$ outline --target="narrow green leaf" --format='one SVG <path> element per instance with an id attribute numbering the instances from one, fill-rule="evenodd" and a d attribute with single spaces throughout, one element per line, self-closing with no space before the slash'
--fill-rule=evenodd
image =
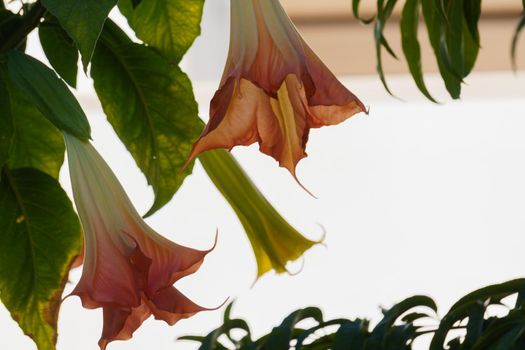
<path id="1" fill-rule="evenodd" d="M 427 29 L 429 39 L 437 61 L 440 74 L 451 97 L 455 99 L 459 99 L 461 92 L 461 78 L 457 75 L 451 72 L 448 68 L 449 66 L 447 53 L 446 42 L 444 39 L 446 34 L 446 17 L 441 14 L 441 4 L 440 0 L 435 0 L 435 2 L 431 1 L 421 1 L 423 15 Z M 440 3 L 439 8 L 435 6 L 437 1 Z"/>
<path id="2" fill-rule="evenodd" d="M 140 4 L 135 7 L 131 0 L 121 0 L 118 7 L 127 18 L 129 24 L 139 38 L 149 45 L 155 48 L 165 57 L 172 62 L 178 63 L 200 33 L 200 24 L 203 10 L 204 0 L 141 0 Z"/>
<path id="3" fill-rule="evenodd" d="M 29 167 L 36 168 L 55 178 L 57 178 L 64 159 L 65 148 L 63 138 L 61 134 L 39 111 L 24 95 L 13 83 L 8 80 L 7 71 L 6 66 L 0 66 L 0 83 L 8 92 L 1 98 L 4 103 L 0 103 L 0 110 L 11 115 L 14 129 L 9 155 L 8 165 L 10 169 Z"/>
<path id="4" fill-rule="evenodd" d="M 90 125 L 82 109 L 74 96 L 61 79 L 49 68 L 39 61 L 18 51 L 11 51 L 8 56 L 8 62 L 9 76 L 19 87 L 41 112 L 46 117 L 59 129 L 67 132 L 83 140 L 90 138 Z"/>
<path id="5" fill-rule="evenodd" d="M 76 43 L 82 55 L 82 60 L 85 70 L 90 61 L 98 39 L 108 15 L 111 9 L 117 4 L 117 0 L 41 0 L 43 4 L 53 16 L 57 18 L 62 27 Z"/>
<path id="6" fill-rule="evenodd" d="M 0 170 L 8 160 L 10 152 L 13 137 L 14 133 L 13 116 L 11 112 L 11 108 L 9 91 L 7 85 L 6 77 L 0 67 Z"/>
<path id="7" fill-rule="evenodd" d="M 410 72 L 417 86 L 424 96 L 435 103 L 436 101 L 430 94 L 425 84 L 423 77 L 423 72 L 421 64 L 421 58 L 420 47 L 417 34 L 418 33 L 419 19 L 419 0 L 407 0 L 403 8 L 400 23 L 401 34 L 403 51 L 405 55 Z"/>
<path id="8" fill-rule="evenodd" d="M 430 350 L 441 350 L 449 332 L 455 323 L 469 317 L 470 313 L 477 310 L 473 306 L 477 303 L 485 304 L 486 300 L 492 300 L 498 302 L 505 297 L 519 292 L 525 283 L 525 279 L 517 279 L 500 284 L 488 286 L 468 294 L 455 303 L 441 321 L 438 329 L 435 333 L 431 341 Z"/>
<path id="9" fill-rule="evenodd" d="M 365 24 L 369 24 L 370 23 L 374 20 L 374 16 L 368 19 L 361 17 L 360 13 L 359 12 L 360 0 L 352 0 L 352 9 L 354 17 L 360 21 Z"/>
<path id="10" fill-rule="evenodd" d="M 472 36 L 467 27 L 467 22 L 463 19 L 463 60 L 464 58 L 462 76 L 465 77 L 470 74 L 477 60 L 480 48 L 479 39 L 475 40 Z"/>
<path id="11" fill-rule="evenodd" d="M 202 130 L 202 123 L 198 117 L 197 105 L 194 98 L 191 84 L 187 76 L 177 66 L 169 64 L 165 59 L 150 48 L 133 43 L 116 25 L 108 21 L 93 57 L 91 72 L 96 90 L 108 119 L 121 139 L 133 156 L 137 164 L 145 175 L 155 194 L 155 202 L 146 215 L 151 215 L 171 199 L 187 175 L 191 173 L 191 167 L 181 171 L 194 142 Z"/>
<path id="12" fill-rule="evenodd" d="M 74 87 L 76 86 L 78 66 L 77 67 L 78 57 L 78 51 L 73 41 L 54 19 L 47 19 L 42 23 L 41 23 L 38 30 L 41 45 L 50 63 L 55 70 L 70 86 Z"/>
<path id="13" fill-rule="evenodd" d="M 479 19 L 481 15 L 481 0 L 464 0 L 464 15 L 468 30 L 473 40 L 479 45 L 479 40 L 480 38 L 478 26 Z"/>
<path id="14" fill-rule="evenodd" d="M 511 57 L 513 70 L 515 71 L 517 70 L 516 55 L 517 44 L 518 42 L 519 36 L 521 32 L 525 26 L 525 15 L 523 15 L 515 31 L 512 39 L 511 50 Z M 524 6 L 525 8 L 525 3 Z"/>
<path id="15" fill-rule="evenodd" d="M 463 36 L 463 25 L 464 21 L 463 8 L 463 0 L 449 0 L 447 3 L 447 7 L 446 12 L 448 21 L 445 29 L 446 37 L 445 37 L 447 48 L 446 53 L 451 66 L 449 70 L 462 79 L 464 77 L 463 73 L 465 69 L 464 65 Z"/>
<path id="16" fill-rule="evenodd" d="M 0 259 L 0 298 L 24 332 L 34 340 L 40 350 L 54 350 L 57 336 L 57 319 L 63 290 L 68 274 L 70 265 L 81 249 L 81 236 L 79 222 L 69 199 L 55 179 L 37 170 L 28 168 L 10 171 L 5 170 L 0 182 Z"/>
<path id="17" fill-rule="evenodd" d="M 292 313 L 286 318 L 283 321 L 279 326 L 274 328 L 266 339 L 265 346 L 267 349 L 282 350 L 288 350 L 290 347 L 290 342 L 293 338 L 296 324 L 305 319 L 312 319 L 318 323 L 323 323 L 323 316 L 321 310 L 315 307 L 308 307 L 310 308 L 301 309 Z"/>
<path id="18" fill-rule="evenodd" d="M 389 94 L 393 95 L 388 86 L 386 80 L 384 73 L 382 61 L 382 48 L 384 47 L 389 54 L 393 57 L 397 59 L 396 55 L 388 43 L 386 39 L 383 34 L 383 29 L 391 14 L 398 0 L 388 0 L 384 6 L 384 0 L 378 0 L 378 12 L 377 17 L 374 28 L 374 34 L 376 57 L 376 70 L 384 87 Z"/>

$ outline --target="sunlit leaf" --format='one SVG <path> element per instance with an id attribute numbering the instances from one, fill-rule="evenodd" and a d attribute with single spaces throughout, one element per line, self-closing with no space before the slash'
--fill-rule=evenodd
<path id="1" fill-rule="evenodd" d="M 54 350 L 57 336 L 57 318 L 63 289 L 66 282 L 70 264 L 78 254 L 81 247 L 80 225 L 69 199 L 55 179 L 37 170 L 28 168 L 16 170 L 5 170 L 0 182 L 0 260 L 0 298 L 24 332 L 34 340 L 40 350 Z"/>
<path id="2" fill-rule="evenodd" d="M 191 167 L 181 171 L 194 142 L 202 130 L 202 123 L 198 117 L 197 105 L 194 98 L 191 84 L 187 76 L 175 65 L 169 64 L 167 60 L 150 48 L 131 42 L 115 24 L 108 22 L 104 30 L 94 55 L 91 72 L 96 90 L 108 119 L 146 177 L 155 194 L 155 201 L 146 215 L 150 215 L 159 209 L 171 199 L 186 177 L 191 171 Z"/>
<path id="3" fill-rule="evenodd" d="M 88 139 L 90 136 L 90 126 L 88 120 L 78 102 L 66 85 L 52 70 L 39 61 L 18 51 L 11 51 L 8 56 L 8 63 L 9 77 L 24 93 L 33 104 L 39 109 L 41 113 L 59 129 L 65 131 L 82 139 Z"/>
<path id="4" fill-rule="evenodd" d="M 139 38 L 149 45 L 157 49 L 161 54 L 172 62 L 178 63 L 182 57 L 200 33 L 200 24 L 204 2 L 204 0 L 142 0 L 136 7 L 131 0 L 121 0 L 118 7 L 127 18 L 129 24 Z"/>
<path id="5" fill-rule="evenodd" d="M 76 43 L 82 55 L 82 61 L 85 69 L 90 61 L 98 39 L 110 10 L 117 4 L 117 0 L 42 0 L 43 5 L 47 8 L 52 15 L 57 18 L 63 28 Z"/>

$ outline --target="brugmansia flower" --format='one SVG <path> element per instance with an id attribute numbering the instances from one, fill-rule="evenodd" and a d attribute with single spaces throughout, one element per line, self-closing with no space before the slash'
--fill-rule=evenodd
<path id="1" fill-rule="evenodd" d="M 339 123 L 365 109 L 360 100 L 340 83 L 303 40 L 277 0 L 231 0 L 231 32 L 229 53 L 220 87 L 211 101 L 209 121 L 200 138 L 193 147 L 190 160 L 209 149 L 222 148 L 230 149 L 237 145 L 249 145 L 258 141 L 262 152 L 273 157 L 295 177 L 295 169 L 297 162 L 306 156 L 305 149 L 310 129 Z"/>
<path id="2" fill-rule="evenodd" d="M 215 150 L 203 153 L 199 158 L 207 174 L 234 210 L 244 228 L 252 246 L 256 258 L 258 269 L 258 277 L 273 269 L 278 273 L 287 272 L 286 264 L 299 258 L 306 250 L 319 243 L 305 238 L 284 219 L 266 199 L 231 155 L 223 150 Z"/>
<path id="3" fill-rule="evenodd" d="M 172 325 L 179 320 L 206 309 L 194 303 L 173 287 L 174 283 L 181 278 L 193 273 L 199 268 L 208 252 L 191 249 L 172 242 L 157 233 L 147 225 L 136 211 L 117 179 L 109 167 L 89 142 L 83 142 L 70 135 L 65 134 L 72 187 L 77 210 L 83 226 L 85 241 L 84 265 L 81 278 L 71 294 L 80 297 L 84 307 L 92 309 L 102 307 L 104 324 L 99 346 L 104 350 L 110 341 L 129 339 L 137 328 L 151 315 Z"/>

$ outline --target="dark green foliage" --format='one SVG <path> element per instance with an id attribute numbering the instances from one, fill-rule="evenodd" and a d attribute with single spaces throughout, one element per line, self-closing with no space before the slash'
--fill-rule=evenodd
<path id="1" fill-rule="evenodd" d="M 78 51 L 73 41 L 62 28 L 54 18 L 47 18 L 39 27 L 39 36 L 42 47 L 49 61 L 53 68 L 70 86 L 75 87 L 76 85 L 78 66 L 77 67 L 78 55 Z"/>
<path id="2" fill-rule="evenodd" d="M 10 96 L 7 84 L 6 77 L 0 66 L 0 138 L 0 170 L 8 160 L 14 133 L 13 116 L 11 110 L 11 105 Z"/>
<path id="3" fill-rule="evenodd" d="M 8 41 L 12 33 L 13 29 L 20 25 L 22 18 L 22 16 L 13 13 L 9 11 L 4 8 L 0 8 L 0 47 L 4 43 Z"/>
<path id="4" fill-rule="evenodd" d="M 471 71 L 475 64 L 480 47 L 480 38 L 478 26 L 481 10 L 481 0 L 409 0 L 404 3 L 400 25 L 403 51 L 411 74 L 419 90 L 429 99 L 435 102 L 425 85 L 422 72 L 420 48 L 418 37 L 419 15 L 422 11 L 425 25 L 429 40 L 433 50 L 441 76 L 451 97 L 455 99 L 460 98 L 462 81 Z M 374 22 L 374 38 L 376 46 L 377 72 L 387 91 L 391 93 L 385 79 L 382 63 L 382 48 L 396 58 L 383 34 L 383 30 L 397 4 L 397 0 L 378 0 L 377 5 L 377 15 Z M 362 21 L 356 10 L 359 5 L 360 0 L 353 0 L 354 14 Z"/>
<path id="5" fill-rule="evenodd" d="M 69 133 L 84 140 L 90 138 L 90 126 L 85 115 L 76 99 L 64 83 L 52 70 L 39 61 L 18 51 L 12 50 L 8 56 L 8 63 L 9 77 L 32 102 L 48 120 L 52 122 L 58 129 Z"/>
<path id="6" fill-rule="evenodd" d="M 191 166 L 181 171 L 193 144 L 202 129 L 202 124 L 198 116 L 197 105 L 194 99 L 191 83 L 179 67 L 171 64 L 151 48 L 134 43 L 112 22 L 108 22 L 103 32 L 93 58 L 91 74 L 94 80 L 96 90 L 109 121 L 134 158 L 137 164 L 145 175 L 155 194 L 155 203 L 146 215 L 150 215 L 166 204 L 173 196 L 186 176 L 191 173 Z"/>
<path id="7" fill-rule="evenodd" d="M 322 313 L 318 308 L 310 307 L 293 312 L 277 327 L 268 334 L 253 341 L 248 323 L 242 319 L 230 319 L 231 303 L 226 309 L 223 325 L 204 337 L 192 336 L 183 337 L 179 339 L 201 342 L 199 350 L 227 350 L 231 349 L 248 350 L 301 350 L 411 350 L 415 339 L 427 334 L 433 334 L 430 350 L 516 350 L 523 349 L 525 345 L 525 278 L 511 281 L 483 288 L 467 295 L 454 304 L 447 314 L 436 324 L 437 306 L 431 298 L 424 296 L 416 296 L 406 299 L 383 312 L 383 318 L 371 329 L 369 320 L 357 320 L 339 319 L 324 321 Z M 499 317 L 487 315 L 487 309 L 494 304 L 508 309 L 506 315 Z M 511 296 L 518 298 L 513 307 L 508 306 L 501 301 Z M 316 322 L 313 327 L 305 328 L 301 327 L 301 320 L 310 319 Z M 233 330 L 242 330 L 244 335 L 235 339 L 231 335 Z M 461 330 L 461 335 L 450 339 L 449 332 Z"/>
<path id="8" fill-rule="evenodd" d="M 41 0 L 43 4 L 53 16 L 57 18 L 63 28 L 76 43 L 82 55 L 82 61 L 85 69 L 90 61 L 98 39 L 110 10 L 117 4 L 117 0 Z"/>
<path id="9" fill-rule="evenodd" d="M 5 66 L 0 65 L 0 91 L 2 95 L 0 99 L 0 118 L 6 127 L 2 127 L 0 134 L 8 135 L 4 139 L 10 142 L 1 144 L 0 154 L 9 156 L 3 163 L 7 162 L 10 169 L 29 167 L 35 168 L 57 178 L 59 171 L 64 159 L 65 147 L 61 133 L 52 125 L 12 82 L 8 80 L 7 70 Z"/>
<path id="10" fill-rule="evenodd" d="M 25 333 L 33 338 L 40 350 L 54 350 L 57 335 L 56 326 L 61 296 L 69 268 L 73 260 L 79 253 L 81 246 L 80 225 L 69 199 L 55 179 L 35 169 L 24 168 L 16 170 L 4 169 L 0 182 L 0 253 L 1 260 L 0 269 L 0 298 Z"/>

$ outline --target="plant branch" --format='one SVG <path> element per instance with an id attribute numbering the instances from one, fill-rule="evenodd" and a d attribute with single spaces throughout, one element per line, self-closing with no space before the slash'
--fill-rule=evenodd
<path id="1" fill-rule="evenodd" d="M 39 24 L 41 19 L 47 11 L 38 0 L 27 12 L 21 19 L 19 23 L 15 28 L 10 36 L 4 42 L 0 44 L 0 54 L 6 53 L 9 50 L 17 48 L 26 38 L 28 34 L 36 28 Z"/>

